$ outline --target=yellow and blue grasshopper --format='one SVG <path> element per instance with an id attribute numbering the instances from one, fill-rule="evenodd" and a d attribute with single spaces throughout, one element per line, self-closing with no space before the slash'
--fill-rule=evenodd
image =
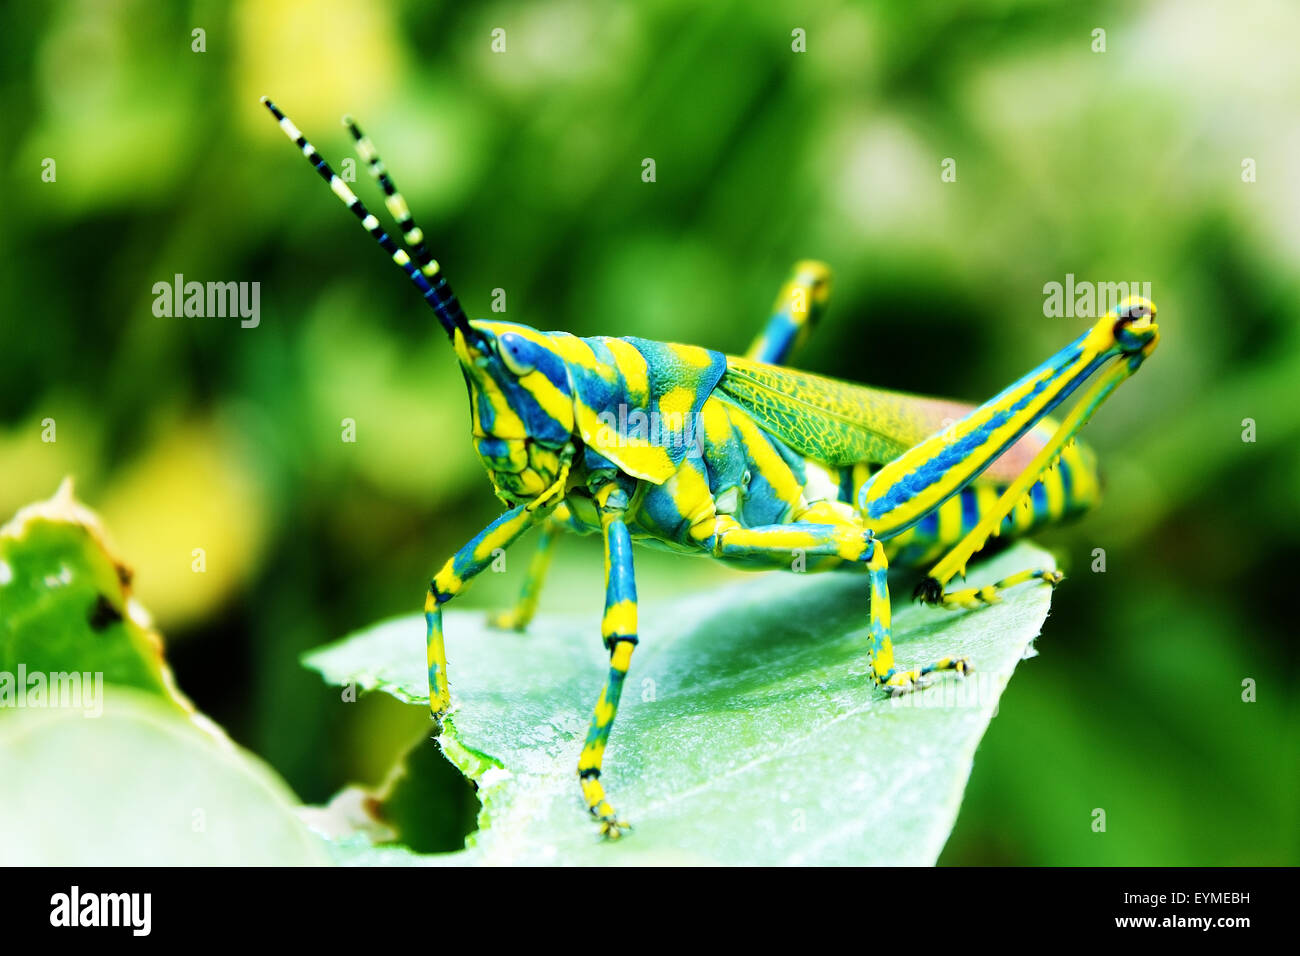
<path id="1" fill-rule="evenodd" d="M 936 560 L 916 591 L 921 602 L 947 608 L 973 608 L 999 601 L 999 592 L 1025 582 L 1059 583 L 1056 570 L 1027 569 L 981 589 L 947 589 L 991 536 L 1016 536 L 1081 513 L 1096 504 L 1099 487 L 1094 455 L 1074 437 L 1116 387 L 1134 373 L 1159 343 L 1153 303 L 1131 298 L 1025 376 L 979 406 L 867 388 L 780 367 L 825 309 L 831 275 L 821 262 L 801 262 L 779 292 L 772 317 L 745 357 L 631 337 L 581 337 L 498 321 L 469 321 L 368 137 L 344 119 L 411 251 L 400 247 L 285 115 L 265 98 L 280 127 L 423 295 L 449 337 L 468 386 L 472 439 L 506 511 L 446 562 L 430 583 L 425 602 L 429 695 L 435 718 L 450 708 L 442 608 L 524 532 L 540 524 L 541 541 L 516 609 L 495 619 L 497 624 L 523 630 L 532 616 L 555 536 L 562 530 L 603 536 L 606 600 L 600 633 L 609 653 L 609 670 L 577 765 L 582 796 L 604 835 L 617 838 L 627 827 L 609 803 L 600 779 L 604 753 L 638 637 L 632 542 L 758 569 L 857 569 L 866 573 L 870 595 L 867 646 L 875 685 L 891 693 L 906 693 L 937 672 L 970 673 L 966 658 L 947 657 L 915 670 L 896 667 L 890 637 L 889 564 L 918 567 Z M 1095 380 L 1059 422 L 1046 416 L 1095 374 Z"/>

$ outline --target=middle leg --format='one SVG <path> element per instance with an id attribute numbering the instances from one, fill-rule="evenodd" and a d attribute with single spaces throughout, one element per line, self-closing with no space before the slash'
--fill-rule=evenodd
<path id="1" fill-rule="evenodd" d="M 497 612 L 489 616 L 488 625 L 498 629 L 524 632 L 536 612 L 541 589 L 550 566 L 556 539 L 562 527 L 562 519 L 557 513 L 566 506 L 561 505 L 557 512 L 542 523 L 538 541 L 516 604 L 506 610 Z"/>
<path id="2" fill-rule="evenodd" d="M 773 567 L 788 566 L 795 551 L 818 559 L 817 570 L 846 565 L 862 565 L 868 573 L 870 590 L 869 645 L 873 682 L 895 694 L 901 694 L 918 687 L 923 676 L 940 671 L 953 671 L 962 676 L 974 670 L 966 658 L 948 656 L 921 668 L 900 670 L 896 665 L 893 653 L 891 607 L 887 576 L 888 566 L 884 545 L 863 526 L 846 520 L 823 523 L 797 522 L 744 529 L 728 516 L 718 516 L 712 546 L 715 557 L 752 563 L 765 563 Z"/>

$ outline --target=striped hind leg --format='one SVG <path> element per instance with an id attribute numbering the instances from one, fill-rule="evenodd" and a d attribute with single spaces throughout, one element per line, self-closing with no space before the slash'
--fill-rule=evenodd
<path id="1" fill-rule="evenodd" d="M 999 591 L 1032 580 L 1040 580 L 1055 585 L 1062 577 L 1059 572 L 1042 569 L 1033 569 L 1017 573 L 985 588 L 946 592 L 946 585 L 956 576 L 963 576 L 971 556 L 982 548 L 990 536 L 996 534 L 1002 523 L 1016 508 L 1033 509 L 1032 492 L 1049 472 L 1099 407 L 1121 383 L 1131 377 L 1155 348 L 1159 338 L 1153 321 L 1154 308 L 1143 300 L 1120 309 L 1099 322 L 1092 335 L 1108 331 L 1119 350 L 1118 360 L 1110 364 L 1064 419 L 1023 472 L 1004 490 L 994 506 L 987 511 L 976 525 L 933 567 L 917 589 L 917 596 L 923 603 L 948 607 L 976 607 L 996 601 Z M 1107 329 L 1107 321 L 1114 323 L 1113 331 Z"/>
<path id="2" fill-rule="evenodd" d="M 1019 538 L 1087 510 L 1096 500 L 1097 479 L 1089 456 L 1081 455 L 1074 445 L 1064 451 L 1060 462 L 1041 476 L 1011 514 L 1005 515 L 993 535 L 1003 538 Z M 1005 486 L 976 483 L 963 488 L 959 494 L 945 502 L 923 523 L 891 542 L 894 561 L 912 567 L 928 566 L 956 546 L 979 524 L 981 517 L 997 509 Z M 918 599 L 951 610 L 972 609 L 1000 602 L 1003 591 L 1028 581 L 1042 581 L 1055 586 L 1065 576 L 1054 568 L 1037 568 L 1016 573 L 996 582 L 976 588 L 935 592 L 929 578 L 923 579 L 914 596 Z"/>
<path id="3" fill-rule="evenodd" d="M 1037 568 L 1018 572 L 991 584 L 976 588 L 968 588 L 950 591 L 943 589 L 933 577 L 927 575 L 917 587 L 915 594 L 916 599 L 924 603 L 950 610 L 975 609 L 1001 602 L 1003 591 L 1029 581 L 1041 581 L 1054 587 L 1064 579 L 1064 574 L 1056 569 Z"/>
<path id="4" fill-rule="evenodd" d="M 779 291 L 770 316 L 763 331 L 751 344 L 746 354 L 746 358 L 774 365 L 784 364 L 794 350 L 803 343 L 825 309 L 829 294 L 831 271 L 825 264 L 814 260 L 797 262 L 791 275 Z"/>

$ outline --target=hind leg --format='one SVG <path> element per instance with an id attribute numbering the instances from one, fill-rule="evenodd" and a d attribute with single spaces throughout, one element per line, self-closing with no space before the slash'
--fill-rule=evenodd
<path id="1" fill-rule="evenodd" d="M 774 365 L 784 365 L 794 350 L 805 341 L 810 331 L 824 312 L 830 289 L 830 268 L 823 263 L 811 260 L 797 262 L 792 274 L 779 291 L 770 316 L 763 331 L 751 344 L 745 356 L 749 359 Z"/>
<path id="2" fill-rule="evenodd" d="M 1041 581 L 1053 586 L 1064 580 L 1064 575 L 1060 570 L 1037 568 L 1018 572 L 991 584 L 978 588 L 969 588 L 947 591 L 932 577 L 927 577 L 917 586 L 914 597 L 923 603 L 951 610 L 975 609 L 1001 602 L 1003 592 L 1027 581 Z"/>
<path id="3" fill-rule="evenodd" d="M 1037 508 L 1034 499 L 1050 470 L 1102 403 L 1141 366 L 1160 341 L 1152 304 L 1137 298 L 1099 320 L 1093 328 L 1011 386 L 944 431 L 926 439 L 880 469 L 859 491 L 858 506 L 868 525 L 883 537 L 892 537 L 928 518 L 965 489 L 1012 445 L 1095 374 L 1095 380 L 1026 467 L 1009 484 L 991 507 L 982 510 L 981 518 L 934 567 L 918 589 L 918 596 L 927 603 L 959 606 L 989 602 L 983 598 L 996 597 L 998 584 L 982 596 L 980 588 L 945 594 L 947 582 L 964 573 L 969 561 L 1017 508 L 1031 517 Z M 1029 580 L 1060 580 L 1054 572 L 1032 568 L 999 582 L 1003 587 Z"/>
<path id="4" fill-rule="evenodd" d="M 1061 572 L 1042 569 L 1030 569 L 1011 576 L 986 588 L 946 592 L 946 584 L 955 577 L 964 574 L 969 560 L 1017 507 L 1031 512 L 1035 506 L 1032 491 L 1108 396 L 1139 367 L 1156 342 L 1153 338 L 1149 348 L 1126 357 L 1110 367 L 1071 411 L 1026 469 L 1005 490 L 996 503 L 947 555 L 936 564 L 918 587 L 917 596 L 925 603 L 948 607 L 978 607 L 996 601 L 1000 590 L 1031 580 L 1040 580 L 1055 586 L 1062 578 Z"/>

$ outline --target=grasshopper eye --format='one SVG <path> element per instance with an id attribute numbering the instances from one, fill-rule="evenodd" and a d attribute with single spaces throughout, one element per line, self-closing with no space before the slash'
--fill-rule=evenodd
<path id="1" fill-rule="evenodd" d="M 1113 333 L 1115 340 L 1126 353 L 1132 353 L 1144 350 L 1156 335 L 1155 317 L 1156 311 L 1154 304 L 1145 299 L 1135 298 L 1125 303 L 1118 311 Z"/>
<path id="2" fill-rule="evenodd" d="M 1144 299 L 1137 298 L 1128 301 L 1119 309 L 1117 317 L 1120 324 L 1140 323 L 1145 319 L 1155 319 L 1156 312 L 1154 304 Z"/>
<path id="3" fill-rule="evenodd" d="M 536 364 L 533 346 L 522 337 L 512 333 L 507 333 L 499 337 L 500 355 L 502 360 L 511 373 L 517 376 L 522 376 L 535 370 Z"/>

